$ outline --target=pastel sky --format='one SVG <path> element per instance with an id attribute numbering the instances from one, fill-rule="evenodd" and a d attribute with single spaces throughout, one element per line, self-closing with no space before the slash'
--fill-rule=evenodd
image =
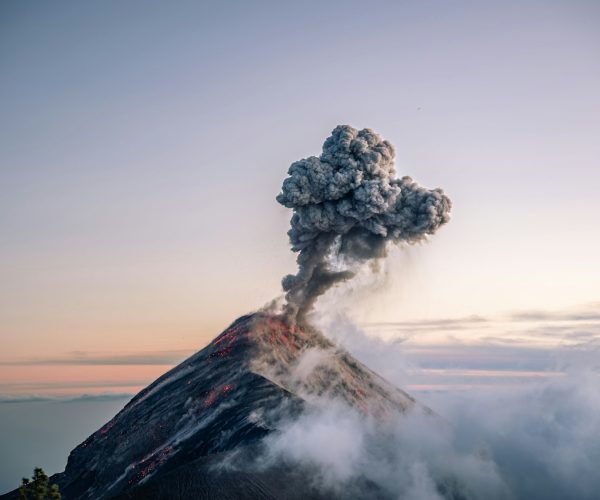
<path id="1" fill-rule="evenodd" d="M 337 124 L 372 128 L 397 147 L 397 171 L 428 187 L 442 187 L 453 200 L 452 220 L 426 245 L 393 251 L 377 279 L 367 276 L 322 298 L 318 320 L 325 332 L 369 366 L 483 442 L 501 441 L 498 447 L 527 476 L 523 463 L 557 456 L 556 443 L 567 443 L 564 462 L 550 462 L 543 484 L 561 499 L 555 471 L 583 470 L 581 477 L 564 476 L 567 488 L 586 487 L 596 474 L 585 472 L 598 462 L 600 325 L 600 91 L 600 3 L 594 0 L 412 1 L 98 1 L 8 2 L 0 2 L 0 492 L 10 490 L 37 465 L 52 473 L 63 470 L 69 451 L 117 412 L 136 391 L 203 346 L 237 317 L 281 295 L 280 277 L 296 269 L 286 236 L 290 213 L 275 201 L 290 162 L 319 153 L 323 141 Z M 532 446 L 530 430 L 538 428 L 544 446 Z"/>
<path id="2" fill-rule="evenodd" d="M 133 392 L 211 339 L 237 317 L 280 295 L 280 278 L 296 268 L 286 235 L 290 213 L 274 201 L 290 162 L 319 152 L 323 141 L 338 123 L 372 128 L 396 146 L 398 171 L 429 187 L 442 187 L 453 200 L 452 221 L 424 246 L 398 250 L 389 258 L 387 283 L 374 294 L 359 293 L 343 308 L 380 339 L 391 333 L 372 324 L 404 324 L 413 345 L 479 344 L 500 338 L 528 346 L 573 344 L 575 331 L 597 336 L 600 271 L 600 196 L 600 3 L 593 1 L 459 1 L 402 2 L 76 2 L 1 2 L 0 20 L 0 395 L 71 395 L 94 392 Z M 539 327 L 562 327 L 564 335 L 548 335 Z M 462 321 L 474 316 L 486 319 L 485 327 Z M 449 336 L 447 326 L 459 320 L 460 326 Z"/>

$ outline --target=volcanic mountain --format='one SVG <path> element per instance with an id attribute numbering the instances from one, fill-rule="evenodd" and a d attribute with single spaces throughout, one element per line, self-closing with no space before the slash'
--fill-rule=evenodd
<path id="1" fill-rule="evenodd" d="M 283 419 L 293 418 L 320 399 L 341 400 L 361 412 L 382 416 L 391 412 L 404 412 L 418 404 L 407 394 L 384 380 L 314 329 L 292 326 L 278 316 L 262 312 L 239 318 L 206 347 L 162 376 L 134 397 L 116 416 L 74 449 L 70 454 L 65 471 L 51 478 L 60 485 L 64 499 L 152 498 L 229 498 L 233 499 L 320 498 L 333 497 L 313 489 L 299 471 L 284 466 L 247 470 L 222 465 L 230 458 L 243 456 L 248 463 L 261 462 L 260 445 L 263 436 L 276 431 Z"/>

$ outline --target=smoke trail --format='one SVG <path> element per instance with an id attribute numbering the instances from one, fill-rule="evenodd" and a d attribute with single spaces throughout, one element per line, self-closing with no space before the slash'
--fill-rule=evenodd
<path id="1" fill-rule="evenodd" d="M 276 197 L 279 203 L 294 210 L 288 233 L 293 251 L 298 253 L 297 261 L 299 269 L 296 275 L 287 275 L 282 281 L 287 301 L 286 313 L 291 320 L 301 321 L 312 308 L 317 298 L 335 284 L 352 278 L 354 273 L 347 267 L 384 257 L 388 242 L 397 243 L 404 242 L 415 243 L 423 240 L 448 221 L 451 202 L 441 189 L 428 190 L 419 186 L 409 177 L 396 178 L 394 164 L 395 151 L 391 143 L 382 139 L 371 129 L 357 130 L 345 124 L 336 127 L 324 143 L 322 154 L 318 157 L 312 156 L 293 163 L 288 170 L 289 177 L 284 180 L 281 193 Z M 343 271 L 332 268 L 333 262 L 347 266 Z"/>

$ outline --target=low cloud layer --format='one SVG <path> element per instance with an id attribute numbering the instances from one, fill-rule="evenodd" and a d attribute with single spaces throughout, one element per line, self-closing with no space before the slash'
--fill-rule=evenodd
<path id="1" fill-rule="evenodd" d="M 313 487 L 349 498 L 364 498 L 438 500 L 445 498 L 488 499 L 511 498 L 510 491 L 496 464 L 479 449 L 463 449 L 456 441 L 452 427 L 438 417 L 427 415 L 416 410 L 407 415 L 381 421 L 368 418 L 340 403 L 336 405 L 325 404 L 304 415 L 284 428 L 282 432 L 267 439 L 268 452 L 267 461 L 273 463 L 285 462 L 292 466 L 312 470 Z"/>
<path id="2" fill-rule="evenodd" d="M 428 399 L 431 405 L 453 424 L 454 443 L 462 449 L 481 449 L 494 463 L 514 498 L 554 500 L 576 499 L 580 500 L 597 498 L 600 491 L 600 477 L 597 470 L 600 462 L 600 378 L 595 371 L 582 369 L 568 372 L 565 377 L 547 380 L 536 386 L 525 389 L 495 390 L 472 392 L 432 394 Z"/>
<path id="3" fill-rule="evenodd" d="M 437 414 L 433 417 L 417 410 L 406 415 L 374 420 L 339 401 L 315 400 L 313 408 L 296 420 L 286 423 L 280 432 L 267 438 L 266 464 L 282 463 L 309 469 L 316 487 L 347 496 L 389 499 L 436 500 L 446 499 L 585 500 L 598 498 L 600 483 L 597 466 L 600 461 L 600 379 L 596 346 L 587 344 L 572 348 L 539 349 L 519 358 L 520 346 L 477 346 L 472 358 L 475 363 L 481 354 L 503 362 L 502 370 L 518 370 L 521 362 L 529 360 L 543 373 L 552 366 L 561 368 L 560 376 L 534 378 L 525 384 L 514 384 L 508 388 L 498 380 L 491 380 L 485 389 L 462 391 L 423 391 L 417 394 L 418 399 Z M 352 351 L 372 368 L 398 383 L 411 379 L 408 373 L 416 367 L 408 361 L 410 354 L 402 354 L 404 344 L 369 338 L 357 328 L 343 337 L 337 332 L 338 338 L 352 345 Z M 470 363 L 468 355 L 457 364 Z"/>
<path id="4" fill-rule="evenodd" d="M 76 366 L 89 365 L 93 366 L 100 365 L 172 365 L 177 364 L 196 351 L 190 350 L 165 350 L 167 351 L 143 352 L 126 354 L 120 353 L 108 353 L 86 352 L 80 351 L 67 353 L 60 357 L 4 359 L 0 359 L 0 366 L 52 365 L 63 366 L 73 365 Z"/>
<path id="5" fill-rule="evenodd" d="M 361 485 L 374 483 L 381 498 L 432 500 L 451 498 L 496 500 L 501 499 L 543 500 L 596 499 L 600 489 L 600 477 L 597 473 L 597 465 L 600 461 L 600 381 L 597 373 L 579 373 L 560 380 L 553 380 L 526 390 L 456 393 L 447 392 L 430 395 L 428 402 L 442 417 L 429 417 L 421 413 L 415 413 L 389 421 L 375 422 L 342 405 L 334 406 L 324 404 L 284 427 L 283 431 L 268 440 L 268 459 L 274 463 L 282 460 L 294 466 L 313 468 L 317 487 L 338 492 L 362 494 Z"/>
<path id="6" fill-rule="evenodd" d="M 60 403 L 71 402 L 100 401 L 118 401 L 131 399 L 134 395 L 131 393 L 120 393 L 110 392 L 112 393 L 89 394 L 85 394 L 73 396 L 62 396 L 62 397 L 42 395 L 21 395 L 0 395 L 0 404 L 23 403 L 52 402 Z"/>

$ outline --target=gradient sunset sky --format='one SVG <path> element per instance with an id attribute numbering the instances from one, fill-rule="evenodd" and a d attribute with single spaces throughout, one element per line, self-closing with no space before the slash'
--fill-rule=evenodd
<path id="1" fill-rule="evenodd" d="M 382 339 L 407 334 L 413 345 L 448 345 L 453 339 L 470 346 L 499 337 L 536 349 L 578 341 L 573 332 L 588 332 L 587 339 L 600 337 L 600 163 L 600 4 L 595 1 L 507 1 L 497 2 L 134 2 L 3 2 L 0 6 L 0 374 L 0 395 L 69 394 L 134 391 L 207 342 L 240 315 L 261 306 L 281 293 L 280 278 L 296 268 L 286 235 L 290 213 L 274 201 L 290 162 L 318 153 L 325 138 L 338 123 L 372 128 L 396 146 L 398 171 L 429 187 L 442 187 L 453 200 L 452 220 L 427 245 L 394 251 L 388 263 L 388 281 L 377 292 L 343 307 L 370 332 Z"/>

